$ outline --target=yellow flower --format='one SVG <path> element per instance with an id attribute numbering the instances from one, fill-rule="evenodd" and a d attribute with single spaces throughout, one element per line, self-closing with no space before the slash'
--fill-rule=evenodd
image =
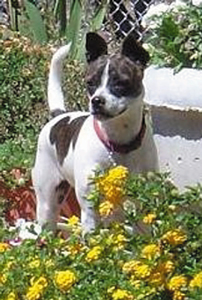
<path id="1" fill-rule="evenodd" d="M 48 268 L 55 266 L 54 265 L 54 263 L 52 259 L 47 259 L 45 262 L 45 266 Z"/>
<path id="2" fill-rule="evenodd" d="M 114 207 L 113 203 L 112 203 L 109 201 L 105 201 L 99 205 L 99 212 L 100 216 L 104 217 L 108 217 L 109 216 L 113 213 Z"/>
<path id="3" fill-rule="evenodd" d="M 26 296 L 26 299 L 29 300 L 35 300 L 39 299 L 42 295 L 44 291 L 44 290 L 47 286 L 48 285 L 47 281 L 45 277 L 41 276 L 40 278 L 36 280 L 33 277 L 31 280 L 31 285 L 28 289 Z"/>
<path id="4" fill-rule="evenodd" d="M 0 285 L 3 285 L 7 280 L 7 278 L 5 274 L 0 274 Z"/>
<path id="5" fill-rule="evenodd" d="M 148 277 L 150 275 L 151 271 L 150 267 L 146 264 L 142 264 L 138 266 L 137 267 L 134 273 L 135 276 L 140 279 L 144 279 Z"/>
<path id="6" fill-rule="evenodd" d="M 153 221 L 155 221 L 157 216 L 156 215 L 155 213 L 150 213 L 148 214 L 143 218 L 143 222 L 146 224 L 151 224 L 155 222 Z"/>
<path id="7" fill-rule="evenodd" d="M 141 262 L 137 260 L 132 260 L 127 262 L 123 265 L 122 270 L 124 271 L 122 272 L 129 274 L 134 273 L 134 272 L 137 268 L 137 267 L 141 265 Z"/>
<path id="8" fill-rule="evenodd" d="M 74 215 L 68 219 L 68 223 L 70 226 L 74 226 L 79 224 L 79 218 L 76 216 Z"/>
<path id="9" fill-rule="evenodd" d="M 154 244 L 150 244 L 146 246 L 145 246 L 142 251 L 142 257 L 143 257 L 150 260 L 160 255 L 160 247 L 158 245 Z"/>
<path id="10" fill-rule="evenodd" d="M 115 250 L 119 250 L 123 249 L 125 245 L 127 240 L 125 236 L 122 234 L 117 234 L 119 235 L 114 235 L 113 238 L 113 243 L 115 247 Z"/>
<path id="11" fill-rule="evenodd" d="M 167 233 L 163 235 L 162 240 L 168 241 L 167 242 L 171 245 L 176 246 L 182 244 L 187 240 L 187 236 L 186 235 L 183 231 L 179 229 L 175 229 L 175 230 L 168 231 Z"/>
<path id="12" fill-rule="evenodd" d="M 9 249 L 10 249 L 10 245 L 7 243 L 0 243 L 0 253 L 2 253 Z"/>
<path id="13" fill-rule="evenodd" d="M 139 279 L 143 279 L 149 276 L 151 272 L 149 265 L 145 264 L 140 261 L 136 260 L 132 260 L 128 262 L 127 262 L 124 264 L 122 269 L 124 273 L 135 275 L 136 278 Z"/>
<path id="14" fill-rule="evenodd" d="M 64 271 L 60 271 L 55 274 L 55 283 L 62 292 L 65 292 L 69 290 L 75 283 L 77 279 L 75 274 L 71 271 L 70 270 L 66 270 Z"/>
<path id="15" fill-rule="evenodd" d="M 17 300 L 17 298 L 15 294 L 16 293 L 11 292 L 11 294 L 10 292 L 6 299 L 7 300 Z"/>
<path id="16" fill-rule="evenodd" d="M 175 292 L 174 290 L 173 296 L 173 300 L 181 300 L 185 299 L 185 297 L 186 295 L 180 291 L 176 290 Z"/>
<path id="17" fill-rule="evenodd" d="M 86 257 L 86 261 L 89 262 L 97 260 L 99 258 L 102 251 L 100 246 L 96 246 L 94 247 L 87 253 Z"/>
<path id="18" fill-rule="evenodd" d="M 202 271 L 200 272 L 194 276 L 194 277 L 190 282 L 190 287 L 192 288 L 199 287 L 197 288 L 202 288 Z"/>
<path id="19" fill-rule="evenodd" d="M 40 266 L 40 260 L 38 259 L 36 259 L 32 261 L 27 265 L 32 269 L 37 268 Z"/>
<path id="20" fill-rule="evenodd" d="M 119 165 L 120 166 L 117 166 L 109 170 L 108 177 L 107 175 L 108 181 L 110 181 L 112 183 L 120 185 L 121 184 L 127 179 L 129 172 L 127 168 L 123 166 Z"/>
<path id="21" fill-rule="evenodd" d="M 79 244 L 72 245 L 68 245 L 67 249 L 72 256 L 74 256 L 81 252 L 84 248 L 82 244 L 78 243 Z"/>
<path id="22" fill-rule="evenodd" d="M 163 267 L 165 273 L 168 274 L 174 271 L 175 267 L 173 262 L 169 260 L 165 262 L 162 264 L 162 268 Z"/>
<path id="23" fill-rule="evenodd" d="M 165 275 L 164 273 L 159 271 L 160 270 L 154 270 L 149 277 L 149 278 L 148 282 L 153 285 L 156 286 L 161 286 L 165 284 Z"/>
<path id="24" fill-rule="evenodd" d="M 152 271 L 149 277 L 149 283 L 154 285 L 156 286 L 160 286 L 165 284 L 166 282 L 166 275 L 171 273 L 174 269 L 174 263 L 171 261 L 165 261 L 165 262 L 158 264 Z"/>
<path id="25" fill-rule="evenodd" d="M 97 179 L 97 187 L 100 193 L 104 196 L 105 200 L 115 204 L 119 204 L 123 200 L 124 194 L 123 188 L 127 178 L 128 174 L 129 174 L 128 169 L 122 166 L 117 166 L 117 167 L 110 169 L 108 173 L 101 176 Z"/>
<path id="26" fill-rule="evenodd" d="M 177 276 L 173 276 L 170 280 L 168 284 L 168 286 L 169 290 L 176 291 L 180 290 L 181 288 L 186 286 L 187 284 L 187 278 L 183 275 L 175 275 Z"/>
<path id="27" fill-rule="evenodd" d="M 141 281 L 136 279 L 136 277 L 132 275 L 130 279 L 130 282 L 133 287 L 134 285 L 134 288 L 139 289 L 141 285 Z"/>
<path id="28" fill-rule="evenodd" d="M 115 300 L 128 300 L 133 299 L 133 297 L 130 292 L 126 291 L 128 290 L 117 289 L 113 292 L 112 297 L 112 299 Z"/>

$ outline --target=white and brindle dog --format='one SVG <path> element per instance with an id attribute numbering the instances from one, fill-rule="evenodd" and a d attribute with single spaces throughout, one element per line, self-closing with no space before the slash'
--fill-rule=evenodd
<path id="1" fill-rule="evenodd" d="M 86 39 L 86 56 L 88 64 L 86 76 L 87 91 L 89 99 L 89 113 L 83 112 L 65 112 L 64 102 L 61 84 L 62 63 L 69 51 L 70 45 L 61 47 L 53 56 L 51 63 L 48 86 L 48 101 L 50 110 L 54 118 L 45 125 L 40 134 L 35 164 L 32 173 L 33 182 L 37 199 L 37 219 L 40 225 L 44 225 L 48 223 L 51 229 L 55 231 L 58 211 L 58 204 L 63 198 L 69 186 L 74 187 L 77 199 L 81 208 L 81 222 L 85 233 L 96 227 L 96 214 L 86 199 L 90 189 L 89 180 L 98 166 L 102 168 L 110 167 L 112 163 L 125 166 L 133 173 L 137 173 L 158 170 L 158 164 L 157 154 L 148 117 L 144 113 L 144 89 L 142 81 L 144 69 L 149 59 L 149 55 L 135 39 L 131 34 L 124 41 L 120 53 L 107 55 L 107 45 L 103 38 L 95 33 L 88 33 Z"/>

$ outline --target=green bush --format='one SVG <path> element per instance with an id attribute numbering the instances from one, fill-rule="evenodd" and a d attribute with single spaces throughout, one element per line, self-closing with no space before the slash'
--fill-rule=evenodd
<path id="1" fill-rule="evenodd" d="M 151 17 L 152 25 L 146 36 L 145 41 L 149 46 L 149 50 L 151 54 L 151 62 L 156 65 L 173 67 L 180 70 L 183 67 L 202 68 L 202 45 L 201 40 L 202 18 L 202 8 L 194 6 L 190 4 L 180 6 L 172 7 L 160 15 Z"/>
<path id="2" fill-rule="evenodd" d="M 32 44 L 30 40 L 10 32 L 4 28 L 0 28 L 0 82 L 1 87 L 0 98 L 0 106 L 1 110 L 0 123 L 0 171 L 14 167 L 28 167 L 33 163 L 33 159 L 36 148 L 36 142 L 39 131 L 49 118 L 48 107 L 46 100 L 47 81 L 49 65 L 52 53 L 51 46 L 42 47 Z M 85 107 L 83 77 L 83 66 L 76 62 L 69 62 L 65 67 L 64 75 L 65 79 L 64 91 L 68 90 L 67 109 L 71 110 Z"/>

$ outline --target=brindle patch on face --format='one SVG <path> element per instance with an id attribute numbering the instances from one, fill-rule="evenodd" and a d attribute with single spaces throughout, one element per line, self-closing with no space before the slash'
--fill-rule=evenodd
<path id="1" fill-rule="evenodd" d="M 87 90 L 90 96 L 91 96 L 95 93 L 96 89 L 100 86 L 103 73 L 107 63 L 109 60 L 109 79 L 107 85 L 108 90 L 109 89 L 110 93 L 118 97 L 123 97 L 121 96 L 130 97 L 137 97 L 142 91 L 143 67 L 139 64 L 134 62 L 127 57 L 121 54 L 117 54 L 110 57 L 102 56 L 95 61 L 89 65 L 86 76 Z"/>
<path id="2" fill-rule="evenodd" d="M 129 59 L 127 57 L 120 54 L 118 54 L 111 57 L 109 67 L 109 80 L 107 86 L 111 93 L 116 96 L 119 97 L 125 96 L 126 97 L 137 97 L 142 91 L 143 86 L 142 85 L 143 74 L 143 70 L 142 66 L 135 63 Z"/>
<path id="3" fill-rule="evenodd" d="M 62 165 L 65 158 L 68 152 L 71 141 L 74 149 L 77 139 L 78 135 L 83 124 L 87 117 L 88 116 L 83 116 L 73 119 L 70 123 L 70 119 L 69 115 L 58 122 L 51 128 L 50 135 L 50 140 L 51 144 L 55 144 L 58 158 L 60 164 Z"/>
<path id="4" fill-rule="evenodd" d="M 61 204 L 62 203 L 64 199 L 67 194 L 68 190 L 70 187 L 69 183 L 65 180 L 61 181 L 59 185 L 55 188 L 55 190 L 57 194 L 57 198 L 58 204 Z"/>
<path id="5" fill-rule="evenodd" d="M 97 59 L 97 60 L 89 64 L 88 68 L 86 72 L 86 81 L 87 91 L 90 96 L 91 96 L 95 93 L 96 89 L 100 86 L 103 73 L 107 63 L 107 56 L 101 56 L 101 57 Z"/>

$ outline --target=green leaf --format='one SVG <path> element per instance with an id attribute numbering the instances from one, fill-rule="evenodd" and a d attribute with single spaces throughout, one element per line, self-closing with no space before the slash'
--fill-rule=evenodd
<path id="1" fill-rule="evenodd" d="M 96 31 L 100 29 L 103 23 L 103 22 L 105 15 L 106 17 L 107 9 L 109 2 L 108 0 L 103 0 L 96 11 L 94 17 L 93 17 L 91 22 L 91 26 L 90 26 L 92 31 Z"/>
<path id="2" fill-rule="evenodd" d="M 81 25 L 82 11 L 82 4 L 80 0 L 72 0 L 71 2 L 70 11 L 69 24 L 66 31 L 67 39 L 72 42 L 72 44 L 70 56 L 73 59 L 75 59 L 76 55 L 79 37 L 79 33 Z"/>
<path id="3" fill-rule="evenodd" d="M 48 39 L 44 23 L 43 22 L 42 18 L 38 9 L 36 6 L 27 0 L 24 1 L 24 2 L 27 14 L 28 14 L 29 19 L 31 28 L 33 32 L 35 40 L 39 43 L 42 44 L 46 43 Z"/>
<path id="4" fill-rule="evenodd" d="M 60 34 L 61 36 L 65 34 L 66 26 L 67 15 L 66 14 L 66 0 L 56 0 L 56 2 L 54 8 L 54 16 L 59 20 L 60 24 Z"/>

